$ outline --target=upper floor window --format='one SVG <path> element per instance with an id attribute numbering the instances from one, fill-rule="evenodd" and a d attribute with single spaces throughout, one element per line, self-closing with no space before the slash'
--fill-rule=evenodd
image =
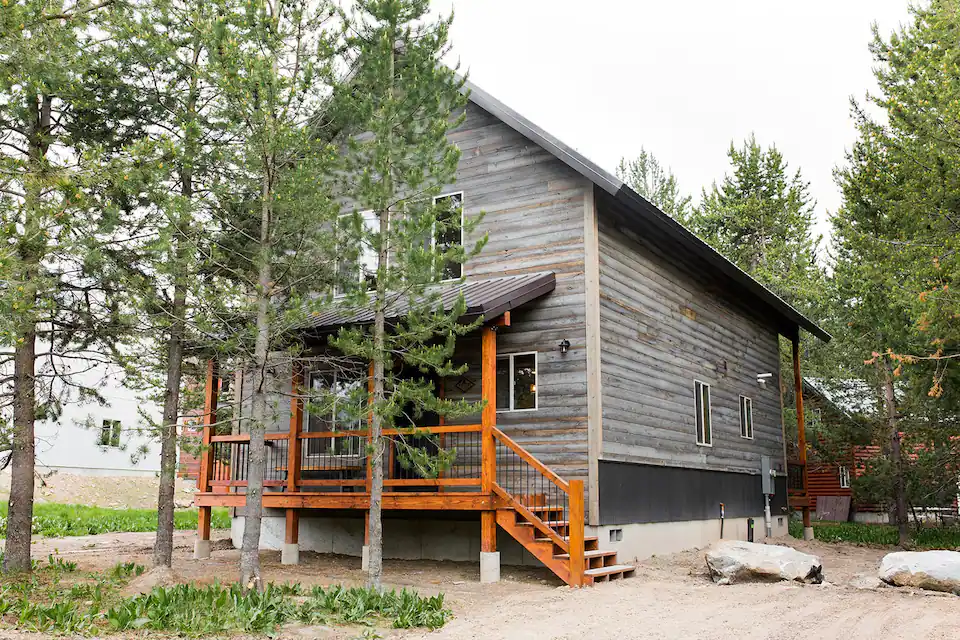
<path id="1" fill-rule="evenodd" d="M 533 410 L 538 409 L 537 378 L 537 352 L 530 352 L 498 356 L 496 366 L 496 408 L 498 412 Z"/>
<path id="2" fill-rule="evenodd" d="M 710 385 L 699 381 L 695 381 L 695 396 L 696 430 L 697 444 L 704 446 L 712 446 L 712 419 L 710 401 Z"/>
<path id="3" fill-rule="evenodd" d="M 103 420 L 98 441 L 99 446 L 116 447 L 120 447 L 121 425 L 121 421 L 117 420 Z"/>
<path id="4" fill-rule="evenodd" d="M 740 395 L 740 429 L 741 437 L 749 439 L 754 439 L 753 423 L 752 398 Z"/>
<path id="5" fill-rule="evenodd" d="M 372 210 L 366 210 L 359 213 L 363 227 L 357 253 L 347 252 L 343 242 L 338 248 L 338 253 L 341 257 L 338 266 L 338 281 L 335 293 L 344 293 L 352 288 L 351 283 L 355 282 L 369 290 L 375 287 L 378 262 L 378 254 L 376 248 L 369 241 L 369 235 L 380 232 L 380 223 L 379 216 Z M 344 237 L 348 237 L 344 227 L 353 213 L 346 213 L 340 215 L 341 231 Z M 344 258 L 344 253 L 351 254 Z"/>
<path id="6" fill-rule="evenodd" d="M 839 466 L 838 469 L 839 478 L 839 482 L 840 488 L 846 489 L 850 488 L 850 474 L 848 468 L 845 466 Z"/>
<path id="7" fill-rule="evenodd" d="M 452 247 L 463 247 L 463 192 L 457 192 L 436 197 L 433 202 L 439 208 L 430 241 L 430 248 L 440 251 L 449 251 Z M 458 279 L 463 276 L 463 265 L 458 262 L 446 260 L 442 269 L 441 280 Z"/>

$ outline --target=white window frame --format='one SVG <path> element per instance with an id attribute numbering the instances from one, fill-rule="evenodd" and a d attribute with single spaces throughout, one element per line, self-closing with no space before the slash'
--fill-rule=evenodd
<path id="1" fill-rule="evenodd" d="M 850 475 L 848 467 L 844 465 L 838 465 L 838 477 L 839 485 L 841 489 L 850 489 Z"/>
<path id="2" fill-rule="evenodd" d="M 465 217 L 465 195 L 463 190 L 438 195 L 433 198 L 433 204 L 435 207 L 439 200 L 459 195 L 461 204 L 460 207 L 460 247 L 465 247 L 464 227 Z M 434 250 L 436 246 L 436 221 L 434 221 L 431 230 L 430 242 L 431 250 Z M 464 265 L 460 262 L 460 267 L 461 273 L 460 277 L 443 279 L 441 282 L 451 282 L 459 280 L 464 276 Z"/>
<path id="3" fill-rule="evenodd" d="M 121 448 L 120 440 L 122 436 L 122 421 L 114 419 L 103 419 L 101 422 L 101 427 L 98 436 L 98 446 L 115 449 Z M 105 429 L 109 429 L 109 436 L 106 443 L 103 442 L 103 437 Z M 113 445 L 113 432 L 115 427 L 117 427 L 117 443 Z"/>
<path id="4" fill-rule="evenodd" d="M 695 427 L 701 427 L 695 429 L 695 435 L 698 446 L 709 447 L 713 446 L 712 439 L 713 431 L 712 408 L 712 392 L 710 391 L 711 385 L 702 381 L 694 379 L 694 399 Z M 708 400 L 706 404 L 706 415 L 709 422 L 709 435 L 706 429 L 706 424 L 698 425 L 697 423 L 703 420 L 703 414 L 697 411 L 697 407 L 698 397 L 702 398 L 701 386 L 707 389 Z M 710 436 L 702 441 L 700 439 L 700 433 Z"/>
<path id="5" fill-rule="evenodd" d="M 310 433 L 310 423 L 311 413 L 307 410 L 302 411 L 301 426 L 302 433 Z M 313 377 L 325 375 L 327 372 L 316 370 L 306 372 L 306 379 L 307 386 L 309 391 L 313 392 Z M 345 433 L 353 432 L 353 429 L 339 429 L 335 421 L 337 401 L 337 397 L 334 397 L 331 407 L 331 416 L 334 417 L 334 431 Z M 332 454 L 328 451 L 313 454 L 307 453 L 307 457 L 313 457 L 335 455 L 357 455 L 352 453 L 342 454 Z M 310 439 L 313 441 L 327 441 L 332 450 L 335 446 L 336 440 L 345 438 L 332 437 L 328 439 Z M 339 372 L 335 370 L 331 372 L 335 382 L 339 376 Z M 358 422 L 360 429 L 364 429 L 361 418 Z M 309 450 L 309 440 L 304 446 L 305 451 Z"/>
<path id="6" fill-rule="evenodd" d="M 521 352 L 497 355 L 497 360 L 509 360 L 509 377 L 510 381 L 509 396 L 509 401 L 510 407 L 505 409 L 497 409 L 495 413 L 516 413 L 536 411 L 539 407 L 539 357 L 537 351 L 530 351 L 526 352 Z M 518 409 L 514 408 L 515 394 L 515 370 L 514 359 L 518 356 L 527 356 L 534 355 L 535 382 L 534 399 L 535 400 L 534 407 Z M 494 395 L 494 403 L 497 399 Z"/>
<path id="7" fill-rule="evenodd" d="M 752 407 L 752 398 L 744 395 L 739 395 L 740 419 L 740 433 L 742 438 L 752 440 L 754 439 L 754 423 Z"/>
<path id="8" fill-rule="evenodd" d="M 372 247 L 367 247 L 363 245 L 363 239 L 361 238 L 360 252 L 357 257 L 356 270 L 356 280 L 359 285 L 364 281 L 364 272 L 363 268 L 364 262 L 364 256 L 368 249 L 372 251 Z M 367 209 L 359 212 L 363 224 L 365 225 L 367 216 L 372 214 L 372 221 L 378 221 L 378 217 L 373 209 Z M 354 211 L 338 214 L 338 221 L 349 216 L 354 216 Z M 346 293 L 346 291 L 341 290 L 340 287 L 335 285 L 334 290 L 334 295 L 341 295 Z M 377 254 L 373 254 L 375 260 Z"/>

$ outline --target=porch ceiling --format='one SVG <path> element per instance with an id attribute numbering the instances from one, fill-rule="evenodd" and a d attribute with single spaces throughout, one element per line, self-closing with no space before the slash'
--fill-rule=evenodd
<path id="1" fill-rule="evenodd" d="M 463 319 L 472 320 L 481 316 L 489 320 L 553 291 L 556 285 L 555 274 L 551 272 L 535 273 L 496 277 L 479 280 L 459 281 L 439 284 L 431 288 L 424 297 L 438 296 L 438 300 L 447 311 L 453 307 L 462 292 L 467 306 Z M 343 305 L 343 297 L 337 297 L 331 309 L 315 313 L 294 328 L 298 330 L 309 330 L 328 329 L 343 325 L 370 324 L 374 319 L 374 311 L 371 305 L 350 308 Z M 404 316 L 410 311 L 411 301 L 405 294 L 398 293 L 387 309 L 387 320 L 394 320 Z"/>

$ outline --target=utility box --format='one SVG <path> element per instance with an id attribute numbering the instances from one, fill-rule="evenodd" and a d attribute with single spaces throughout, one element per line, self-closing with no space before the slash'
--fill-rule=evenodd
<path id="1" fill-rule="evenodd" d="M 776 470 L 773 468 L 771 458 L 768 456 L 761 456 L 761 479 L 762 493 L 766 495 L 775 495 L 775 486 Z"/>

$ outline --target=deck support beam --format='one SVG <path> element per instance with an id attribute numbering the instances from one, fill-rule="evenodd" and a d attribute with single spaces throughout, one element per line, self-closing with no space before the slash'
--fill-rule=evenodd
<path id="1" fill-rule="evenodd" d="M 482 397 L 484 404 L 481 417 L 481 441 L 482 453 L 481 476 L 481 492 L 492 495 L 496 476 L 496 454 L 493 430 L 496 425 L 496 326 L 483 326 L 482 331 L 481 355 L 482 369 Z M 493 509 L 481 512 L 481 583 L 499 582 L 500 568 L 500 561 L 496 543 L 496 513 Z"/>
<path id="2" fill-rule="evenodd" d="M 808 485 L 807 450 L 805 427 L 805 419 L 803 405 L 803 390 L 800 357 L 800 351 L 799 334 L 792 341 L 792 350 L 795 390 L 795 404 L 797 416 L 799 460 L 803 467 L 802 477 L 803 481 L 803 494 L 805 499 L 802 507 L 803 535 L 805 540 L 814 540 L 814 533 L 811 524 L 810 515 Z"/>
<path id="3" fill-rule="evenodd" d="M 204 406 L 200 464 L 197 485 L 198 491 L 202 493 L 210 492 L 210 483 L 213 466 L 213 450 L 211 446 L 211 438 L 213 434 L 213 428 L 217 421 L 217 411 L 219 388 L 219 373 L 216 361 L 211 359 L 207 362 L 204 392 Z M 198 529 L 194 552 L 194 559 L 204 559 L 210 557 L 210 547 L 211 507 L 207 506 L 199 506 Z"/>
<path id="4" fill-rule="evenodd" d="M 285 516 L 285 541 L 281 551 L 281 564 L 286 565 L 295 565 L 299 564 L 299 547 L 298 543 L 300 514 L 298 509 L 286 509 Z"/>

